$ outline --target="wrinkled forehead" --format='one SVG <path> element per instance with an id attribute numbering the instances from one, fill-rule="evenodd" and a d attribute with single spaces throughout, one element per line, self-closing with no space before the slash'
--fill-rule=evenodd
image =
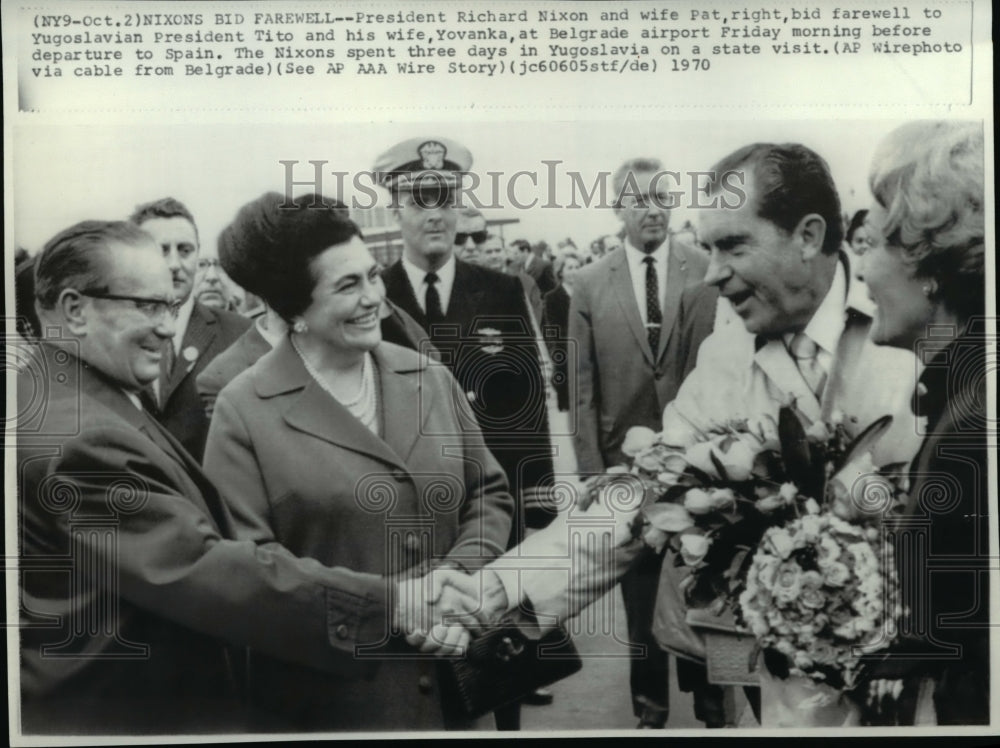
<path id="1" fill-rule="evenodd" d="M 172 274 L 160 248 L 153 240 L 131 243 L 114 242 L 106 246 L 102 259 L 102 273 L 107 285 L 113 292 L 155 298 L 170 298 L 173 291 Z"/>
<path id="2" fill-rule="evenodd" d="M 187 219 L 181 216 L 173 216 L 169 217 L 152 217 L 142 221 L 140 228 L 150 234 L 159 245 L 188 243 L 198 247 L 198 239 L 197 232 L 193 224 Z"/>

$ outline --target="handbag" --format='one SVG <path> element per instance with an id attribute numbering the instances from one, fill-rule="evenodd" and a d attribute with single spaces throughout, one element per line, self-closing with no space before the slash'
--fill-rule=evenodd
<path id="1" fill-rule="evenodd" d="M 441 686 L 445 703 L 452 703 L 465 717 L 476 718 L 521 699 L 537 689 L 551 684 L 581 670 L 582 660 L 566 629 L 560 625 L 540 638 L 531 638 L 516 624 L 510 621 L 501 621 L 472 640 L 464 657 L 446 660 Z"/>

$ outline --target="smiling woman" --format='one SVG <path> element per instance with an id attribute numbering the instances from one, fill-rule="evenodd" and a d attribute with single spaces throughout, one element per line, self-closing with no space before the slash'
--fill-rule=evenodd
<path id="1" fill-rule="evenodd" d="M 391 579 L 420 577 L 435 564 L 475 568 L 501 552 L 509 534 L 512 505 L 504 475 L 488 450 L 463 396 L 446 368 L 411 350 L 382 341 L 380 322 L 385 290 L 376 263 L 342 204 L 313 194 L 286 203 L 284 195 L 270 193 L 243 207 L 219 239 L 227 258 L 237 246 L 240 261 L 234 276 L 287 322 L 289 335 L 221 391 L 214 409 L 205 460 L 205 471 L 215 480 L 231 510 L 239 537 L 262 545 L 277 543 L 322 564 Z M 446 726 L 447 701 L 438 687 L 436 663 L 407 644 L 405 626 L 387 620 L 384 640 L 357 655 L 336 678 L 252 653 L 249 688 L 259 729 L 440 729 Z M 468 639 L 464 627 L 441 625 L 430 648 L 447 655 Z"/>

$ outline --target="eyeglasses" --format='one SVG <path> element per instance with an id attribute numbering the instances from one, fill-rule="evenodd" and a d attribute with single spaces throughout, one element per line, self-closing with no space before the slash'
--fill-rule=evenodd
<path id="1" fill-rule="evenodd" d="M 136 308 L 152 320 L 161 320 L 166 313 L 172 318 L 177 319 L 181 305 L 181 302 L 160 299 L 101 293 L 85 291 L 80 291 L 81 295 L 96 299 L 131 302 Z"/>
<path id="2" fill-rule="evenodd" d="M 197 267 L 199 271 L 204 271 L 212 267 L 220 268 L 221 264 L 218 258 L 202 258 L 198 260 Z"/>
<path id="3" fill-rule="evenodd" d="M 617 203 L 618 208 L 633 210 L 646 210 L 650 208 L 656 208 L 662 210 L 676 207 L 675 198 L 673 194 L 669 193 L 657 193 L 652 195 L 646 194 L 629 194 L 621 196 Z"/>
<path id="4" fill-rule="evenodd" d="M 488 237 L 488 233 L 485 229 L 480 231 L 466 232 L 458 232 L 455 236 L 455 245 L 462 246 L 466 244 L 468 238 L 471 237 L 476 245 L 484 243 Z"/>

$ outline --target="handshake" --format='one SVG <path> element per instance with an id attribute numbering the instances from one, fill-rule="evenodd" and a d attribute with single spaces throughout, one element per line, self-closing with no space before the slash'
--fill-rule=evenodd
<path id="1" fill-rule="evenodd" d="M 393 630 L 404 634 L 408 643 L 423 653 L 444 657 L 463 656 L 471 639 L 486 626 L 496 621 L 507 611 L 508 601 L 504 587 L 495 573 L 487 570 L 471 575 L 454 568 L 443 567 L 430 571 L 425 577 L 397 580 L 393 624 Z"/>

